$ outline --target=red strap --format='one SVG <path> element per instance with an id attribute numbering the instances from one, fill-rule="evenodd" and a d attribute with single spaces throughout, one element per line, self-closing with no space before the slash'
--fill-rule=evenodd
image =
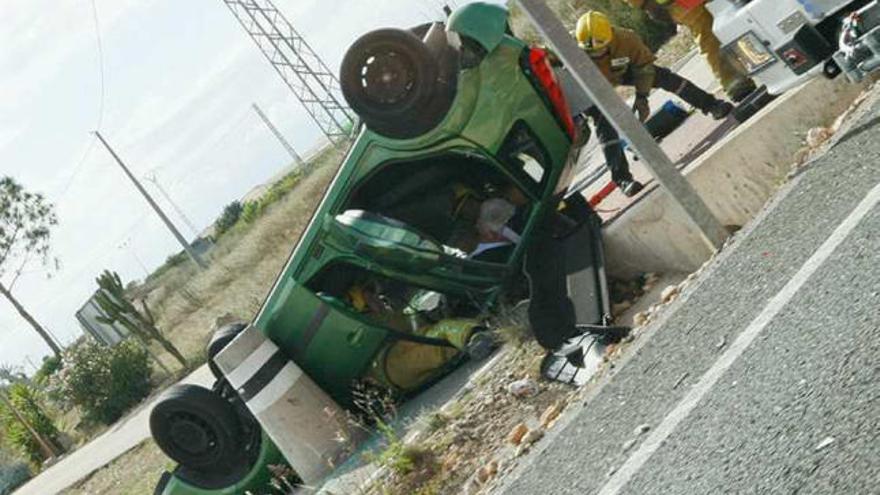
<path id="1" fill-rule="evenodd" d="M 675 4 L 680 7 L 688 11 L 700 6 L 704 4 L 706 0 L 675 0 Z"/>
<path id="2" fill-rule="evenodd" d="M 618 187 L 613 181 L 609 181 L 600 191 L 590 198 L 589 203 L 591 207 L 595 207 L 599 204 Z"/>

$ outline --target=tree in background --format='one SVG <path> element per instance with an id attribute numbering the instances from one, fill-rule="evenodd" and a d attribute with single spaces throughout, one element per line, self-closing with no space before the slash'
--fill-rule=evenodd
<path id="1" fill-rule="evenodd" d="M 126 328 L 131 334 L 146 344 L 150 341 L 156 341 L 186 369 L 188 362 L 180 352 L 161 332 L 155 325 L 155 321 L 145 302 L 141 300 L 143 312 L 139 311 L 126 297 L 123 283 L 117 273 L 105 270 L 96 280 L 100 289 L 94 298 L 107 317 L 99 317 L 98 321 L 110 325 L 119 324 Z"/>
<path id="2" fill-rule="evenodd" d="M 50 261 L 50 240 L 51 228 L 58 223 L 53 204 L 47 202 L 41 194 L 28 192 L 10 177 L 0 177 L 0 292 L 12 305 L 21 316 L 41 337 L 56 356 L 61 356 L 61 347 L 12 294 L 12 289 L 16 281 L 29 263 L 35 260 L 48 267 Z M 3 276 L 11 277 L 7 285 L 3 281 Z"/>
<path id="3" fill-rule="evenodd" d="M 216 237 L 219 237 L 230 229 L 238 222 L 243 210 L 243 206 L 240 201 L 236 200 L 226 205 L 221 215 L 215 223 L 216 233 Z"/>
<path id="4" fill-rule="evenodd" d="M 63 450 L 60 446 L 60 433 L 52 421 L 40 405 L 36 391 L 27 384 L 19 382 L 11 385 L 0 391 L 0 426 L 6 443 L 20 451 L 29 461 L 38 466 L 44 461 L 60 454 Z"/>

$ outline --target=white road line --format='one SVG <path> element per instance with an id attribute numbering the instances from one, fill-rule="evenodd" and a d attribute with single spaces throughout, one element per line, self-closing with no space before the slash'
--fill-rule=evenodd
<path id="1" fill-rule="evenodd" d="M 860 222 L 880 201 L 880 184 L 877 184 L 860 203 L 778 293 L 774 296 L 763 310 L 691 389 L 688 393 L 664 419 L 600 490 L 598 495 L 615 495 L 619 493 L 678 426 L 693 410 L 724 374 L 770 322 L 835 250 Z"/>

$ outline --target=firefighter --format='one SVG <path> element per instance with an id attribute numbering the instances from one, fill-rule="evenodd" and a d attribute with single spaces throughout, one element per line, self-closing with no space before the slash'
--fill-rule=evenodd
<path id="1" fill-rule="evenodd" d="M 589 11 L 579 18 L 574 34 L 579 44 L 590 56 L 602 73 L 614 86 L 625 85 L 633 86 L 636 94 L 633 109 L 643 123 L 651 115 L 648 97 L 652 88 L 660 88 L 675 94 L 691 105 L 716 119 L 723 119 L 734 109 L 731 103 L 716 98 L 667 68 L 654 65 L 655 56 L 634 31 L 612 26 L 607 16 L 597 11 Z M 595 122 L 597 136 L 603 149 L 607 164 L 612 174 L 612 179 L 626 196 L 633 196 L 642 189 L 642 184 L 632 178 L 617 132 L 596 108 L 592 106 L 579 120 L 589 117 Z"/>
<path id="2" fill-rule="evenodd" d="M 720 42 L 712 30 L 713 24 L 713 16 L 705 6 L 706 0 L 624 0 L 629 4 L 634 7 L 645 11 L 651 18 L 661 22 L 672 22 L 687 27 L 698 44 L 701 53 L 708 63 L 715 77 L 720 83 L 725 92 L 732 101 L 737 102 L 741 101 L 755 90 L 755 83 L 736 68 L 722 53 Z"/>

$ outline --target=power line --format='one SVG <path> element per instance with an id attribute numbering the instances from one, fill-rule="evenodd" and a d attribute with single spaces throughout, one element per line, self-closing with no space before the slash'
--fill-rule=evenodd
<path id="1" fill-rule="evenodd" d="M 105 104 L 105 77 L 103 47 L 99 18 L 96 4 L 96 0 L 91 0 L 92 14 L 96 44 L 99 80 L 99 104 L 96 123 L 95 130 L 101 130 L 104 118 Z M 90 135 L 88 142 L 81 156 L 60 192 L 59 197 L 63 197 L 67 194 L 75 179 L 79 174 L 86 161 L 94 147 L 97 139 L 95 135 Z"/>
<path id="2" fill-rule="evenodd" d="M 188 226 L 194 236 L 199 236 L 199 230 L 193 223 L 178 204 L 174 201 L 165 189 L 160 183 L 155 173 L 153 173 L 144 177 L 144 179 L 154 184 L 155 187 L 171 206 L 175 211 L 183 222 Z"/>
<path id="3" fill-rule="evenodd" d="M 97 8 L 96 4 L 96 0 L 91 0 L 92 10 L 94 23 L 96 43 L 98 54 L 100 85 L 99 116 L 95 130 L 101 130 L 104 116 L 105 94 L 105 73 L 103 59 L 104 59 L 103 50 L 103 46 Z"/>

